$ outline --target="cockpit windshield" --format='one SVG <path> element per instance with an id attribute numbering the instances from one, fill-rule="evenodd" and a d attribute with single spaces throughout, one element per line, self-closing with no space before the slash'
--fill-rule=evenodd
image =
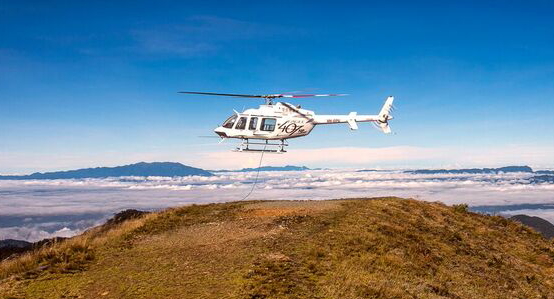
<path id="1" fill-rule="evenodd" d="M 222 124 L 222 127 L 227 128 L 232 128 L 237 118 L 237 115 L 235 114 L 231 116 Z"/>

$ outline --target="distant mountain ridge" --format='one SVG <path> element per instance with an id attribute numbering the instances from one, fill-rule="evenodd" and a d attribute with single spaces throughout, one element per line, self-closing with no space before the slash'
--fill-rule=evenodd
<path id="1" fill-rule="evenodd" d="M 245 168 L 238 170 L 206 170 L 185 165 L 175 162 L 140 162 L 138 163 L 113 167 L 102 167 L 88 168 L 73 170 L 42 173 L 38 172 L 28 175 L 0 175 L 0 180 L 54 179 L 71 179 L 94 178 L 116 177 L 129 176 L 164 176 L 168 177 L 179 176 L 189 176 L 193 175 L 204 176 L 212 176 L 214 172 L 241 172 L 264 171 L 295 171 L 322 170 L 322 168 L 309 168 L 305 166 L 296 166 L 292 165 L 280 166 L 265 166 L 258 168 Z M 456 169 L 427 169 L 407 170 L 403 173 L 422 174 L 491 174 L 517 172 L 540 174 L 532 183 L 552 182 L 552 175 L 554 175 L 554 170 L 540 170 L 534 171 L 530 166 L 508 166 L 497 168 L 478 168 Z M 385 170 L 363 169 L 356 172 L 368 172 L 383 171 Z"/>
<path id="2" fill-rule="evenodd" d="M 521 172 L 532 173 L 534 172 L 532 168 L 528 166 L 505 166 L 507 167 L 493 168 L 482 168 L 460 169 L 427 169 L 411 170 L 405 171 L 405 173 L 420 174 L 496 174 L 502 172 L 506 173 L 517 172 Z"/>
<path id="3" fill-rule="evenodd" d="M 103 167 L 89 168 L 65 171 L 39 173 L 35 173 L 28 175 L 0 176 L 0 180 L 15 180 L 38 179 L 71 179 L 94 178 L 118 177 L 125 176 L 165 176 L 169 177 L 178 176 L 189 176 L 193 175 L 204 176 L 212 176 L 213 174 L 208 171 L 198 168 L 187 166 L 180 163 L 172 162 L 153 162 L 151 163 L 141 162 L 138 163 L 114 167 Z"/>

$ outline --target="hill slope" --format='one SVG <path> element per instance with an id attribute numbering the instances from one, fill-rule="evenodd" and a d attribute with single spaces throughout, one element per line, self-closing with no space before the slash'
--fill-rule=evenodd
<path id="1" fill-rule="evenodd" d="M 211 176 L 211 173 L 202 169 L 196 168 L 173 162 L 153 162 L 149 163 L 143 162 L 115 167 L 99 167 L 65 171 L 41 173 L 34 173 L 29 175 L 9 176 L 0 176 L 0 179 L 9 180 L 36 179 L 70 179 L 93 178 L 118 177 L 123 176 L 168 176 L 166 177 L 195 175 L 204 176 Z"/>
<path id="2" fill-rule="evenodd" d="M 369 200 L 239 202 L 177 208 L 120 223 L 114 223 L 93 229 L 83 235 L 12 261 L 4 261 L 0 266 L 0 297 L 27 298 L 431 298 L 554 298 L 554 246 L 536 232 L 516 222 L 496 216 L 486 216 L 467 212 L 464 206 L 450 207 L 440 204 L 390 198 Z"/>
<path id="3" fill-rule="evenodd" d="M 554 238 L 554 225 L 546 220 L 539 217 L 534 216 L 522 215 L 515 215 L 509 218 L 522 223 L 534 229 L 540 233 L 547 238 Z"/>

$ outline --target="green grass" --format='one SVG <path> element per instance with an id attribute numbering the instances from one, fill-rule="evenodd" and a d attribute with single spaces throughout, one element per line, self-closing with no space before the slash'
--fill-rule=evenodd
<path id="1" fill-rule="evenodd" d="M 554 245 L 534 231 L 515 222 L 496 216 L 487 216 L 470 213 L 464 205 L 449 207 L 442 204 L 392 198 L 321 201 L 267 201 L 201 205 L 170 209 L 125 222 L 108 230 L 99 228 L 84 235 L 0 265 L 0 297 L 7 298 L 366 298 L 554 298 Z"/>

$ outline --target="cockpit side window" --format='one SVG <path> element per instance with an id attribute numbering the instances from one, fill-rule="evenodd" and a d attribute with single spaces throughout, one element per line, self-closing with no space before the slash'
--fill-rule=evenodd
<path id="1" fill-rule="evenodd" d="M 250 120 L 249 126 L 249 130 L 256 130 L 257 128 L 258 118 L 256 117 L 252 117 Z"/>
<path id="2" fill-rule="evenodd" d="M 228 118 L 222 125 L 222 127 L 227 128 L 232 128 L 237 118 L 237 115 L 235 114 Z"/>
<path id="3" fill-rule="evenodd" d="M 241 117 L 237 123 L 235 130 L 236 129 L 242 130 L 245 129 L 246 125 L 247 119 L 246 117 Z"/>
<path id="4" fill-rule="evenodd" d="M 274 118 L 263 118 L 261 125 L 261 130 L 266 131 L 274 131 L 275 129 L 276 123 L 276 119 Z"/>

